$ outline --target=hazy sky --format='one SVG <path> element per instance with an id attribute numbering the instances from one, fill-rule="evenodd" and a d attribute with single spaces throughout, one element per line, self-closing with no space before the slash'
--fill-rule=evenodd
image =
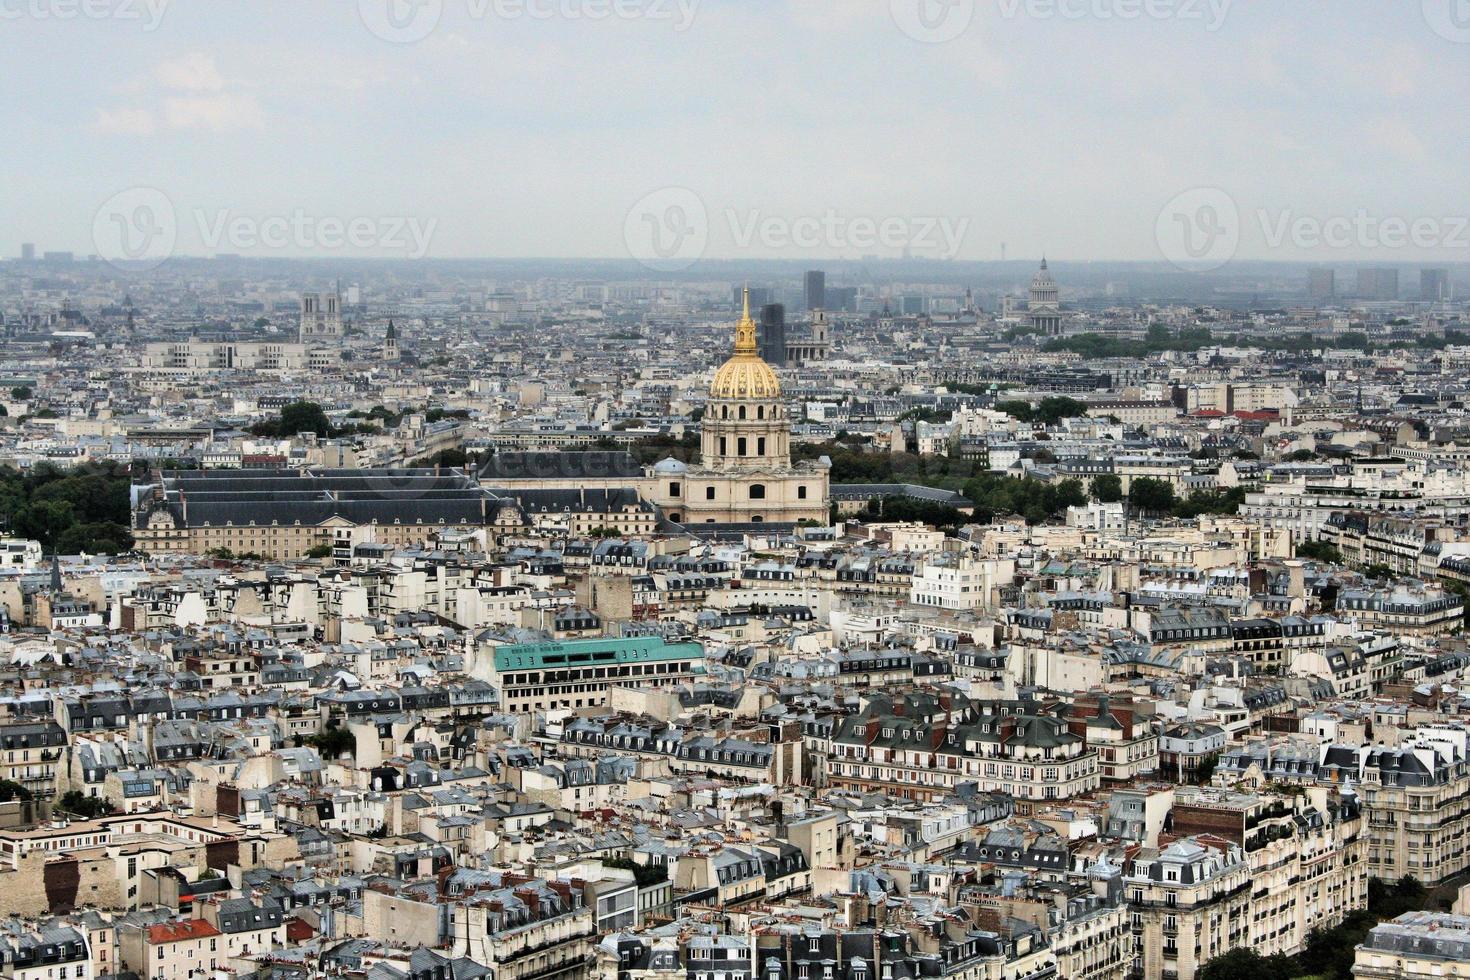
<path id="1" fill-rule="evenodd" d="M 112 225 L 137 221 L 136 201 L 150 203 L 141 223 L 169 222 L 167 247 L 189 254 L 516 256 L 642 256 L 676 265 L 699 255 L 817 257 L 910 251 L 975 259 L 1047 254 L 1065 259 L 1229 259 L 1461 261 L 1469 257 L 1470 0 L 1026 0 L 441 0 L 171 0 L 59 0 L 0 0 L 7 97 L 0 102 L 2 255 L 31 240 L 40 248 L 98 252 Z"/>

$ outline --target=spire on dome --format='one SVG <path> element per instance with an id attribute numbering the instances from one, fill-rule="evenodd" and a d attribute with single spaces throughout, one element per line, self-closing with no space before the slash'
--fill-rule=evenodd
<path id="1" fill-rule="evenodd" d="M 743 310 L 741 318 L 736 327 L 734 354 L 739 355 L 756 355 L 758 351 L 757 332 L 755 323 L 750 315 L 749 290 L 747 285 L 743 291 Z"/>
<path id="2" fill-rule="evenodd" d="M 1047 261 L 1045 255 L 1043 255 L 1040 266 L 1040 270 L 1047 270 L 1048 266 Z"/>

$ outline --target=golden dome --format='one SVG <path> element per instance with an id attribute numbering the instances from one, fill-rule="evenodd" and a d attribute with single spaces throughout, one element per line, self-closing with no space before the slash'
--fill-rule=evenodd
<path id="1" fill-rule="evenodd" d="M 728 400 L 755 399 L 775 399 L 780 397 L 780 382 L 774 370 L 759 356 L 756 335 L 756 325 L 750 315 L 748 288 L 744 295 L 744 311 L 736 327 L 735 354 L 717 370 L 710 391 L 710 398 Z"/>

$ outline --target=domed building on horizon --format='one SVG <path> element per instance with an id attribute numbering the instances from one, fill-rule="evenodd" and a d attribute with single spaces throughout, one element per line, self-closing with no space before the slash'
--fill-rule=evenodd
<path id="1" fill-rule="evenodd" d="M 1044 336 L 1053 336 L 1060 335 L 1062 331 L 1062 319 L 1058 286 L 1051 274 L 1044 256 L 1030 286 L 1028 296 L 1028 320 L 1033 331 Z"/>
<path id="2" fill-rule="evenodd" d="M 758 352 L 757 327 L 751 316 L 747 289 L 742 316 L 736 326 L 733 355 L 715 372 L 701 424 L 701 457 L 698 464 L 654 467 L 653 474 L 659 478 L 652 496 L 670 520 L 688 525 L 711 524 L 793 524 L 808 520 L 825 523 L 829 515 L 829 466 L 824 462 L 793 463 L 790 453 L 790 423 L 777 374 Z"/>

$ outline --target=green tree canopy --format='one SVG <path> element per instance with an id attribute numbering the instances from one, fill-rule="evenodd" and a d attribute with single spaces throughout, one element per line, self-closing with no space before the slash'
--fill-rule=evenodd
<path id="1" fill-rule="evenodd" d="M 1121 478 L 1114 474 L 1101 474 L 1091 480 L 1090 490 L 1093 497 L 1100 502 L 1105 503 L 1120 502 L 1123 498 Z"/>

